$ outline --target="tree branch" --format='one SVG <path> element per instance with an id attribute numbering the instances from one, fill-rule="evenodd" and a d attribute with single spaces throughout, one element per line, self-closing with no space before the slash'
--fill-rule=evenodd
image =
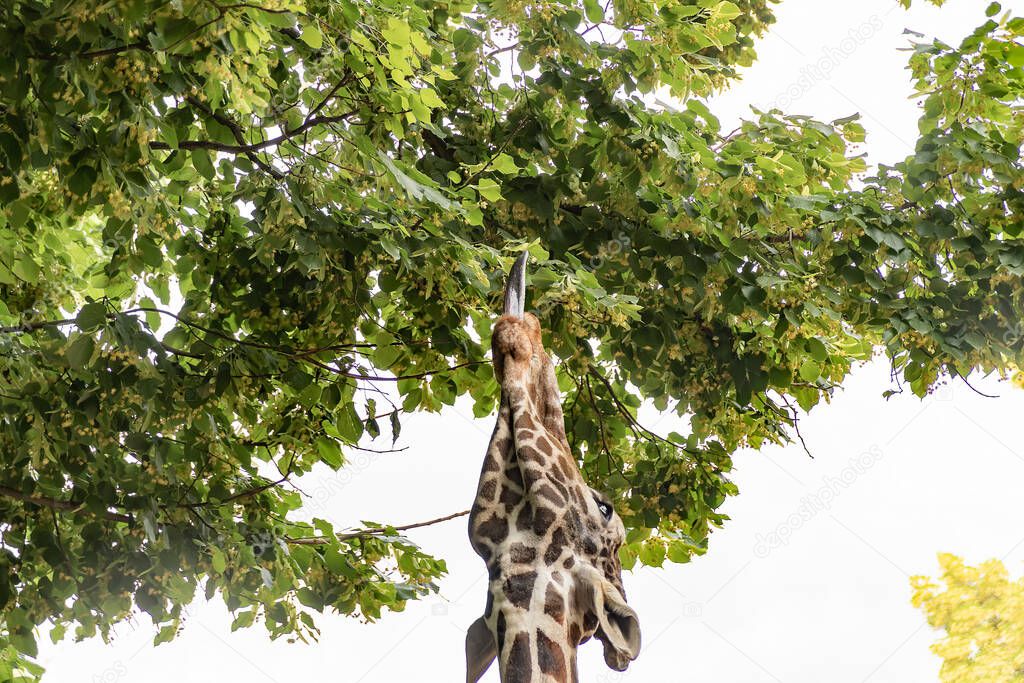
<path id="1" fill-rule="evenodd" d="M 281 135 L 257 143 L 233 145 L 206 140 L 183 140 L 173 147 L 167 143 L 156 141 L 150 143 L 150 148 L 156 150 L 181 150 L 204 149 L 233 154 L 249 154 L 270 147 L 277 146 L 306 131 L 318 125 L 336 123 L 345 121 L 359 110 L 353 110 L 344 114 L 329 116 L 318 116 L 306 120 L 301 124 L 291 129 L 285 130 Z"/>
<path id="2" fill-rule="evenodd" d="M 83 507 L 83 503 L 73 502 L 26 494 L 7 486 L 0 485 L 0 495 L 12 499 L 55 510 L 68 511 L 75 515 L 98 516 L 111 521 L 126 523 L 132 523 L 135 519 L 130 515 L 105 511 L 101 513 L 96 513 Z"/>
<path id="3" fill-rule="evenodd" d="M 189 328 L 203 332 L 218 339 L 239 345 L 262 349 L 285 356 L 298 362 L 304 362 L 337 375 L 357 380 L 393 382 L 406 379 L 421 379 L 444 372 L 490 362 L 486 360 L 468 361 L 444 368 L 406 375 L 399 375 L 392 377 L 354 373 L 308 357 L 324 351 L 347 350 L 349 345 L 337 344 L 316 349 L 295 350 L 285 349 L 267 343 L 235 338 L 230 335 L 184 319 L 178 314 L 167 310 L 154 307 L 137 307 L 118 313 L 108 313 L 108 320 L 118 315 L 129 315 L 139 313 L 152 312 L 170 317 Z M 41 321 L 6 327 L 0 327 L 0 334 L 26 333 L 47 327 L 76 324 L 76 319 L 64 319 L 62 320 Z M 203 356 L 167 345 L 157 340 L 165 350 L 173 354 L 202 360 Z M 362 347 L 368 345 L 354 342 L 353 347 Z M 202 343 L 214 348 L 210 342 L 200 339 Z"/>
<path id="4" fill-rule="evenodd" d="M 100 58 L 119 54 L 133 50 L 151 51 L 149 44 L 143 41 L 132 43 L 124 44 L 96 50 L 79 53 L 72 56 L 82 59 Z M 62 55 L 32 54 L 31 58 L 47 61 L 56 61 L 67 56 Z"/>
<path id="5" fill-rule="evenodd" d="M 192 96 L 187 96 L 186 101 L 207 114 L 209 116 L 223 125 L 231 131 L 233 136 L 240 145 L 247 144 L 245 140 L 244 132 L 239 124 L 229 117 L 214 111 L 204 103 Z M 282 179 L 286 175 L 263 160 L 254 152 L 249 152 L 245 152 L 245 156 L 249 159 L 261 169 L 276 179 Z"/>

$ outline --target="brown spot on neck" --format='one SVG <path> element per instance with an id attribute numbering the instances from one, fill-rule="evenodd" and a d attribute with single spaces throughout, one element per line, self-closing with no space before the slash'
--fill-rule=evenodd
<path id="1" fill-rule="evenodd" d="M 515 635 L 512 643 L 503 677 L 508 683 L 521 682 L 525 683 L 532 680 L 532 665 L 529 647 L 529 634 L 521 632 Z"/>
<path id="2" fill-rule="evenodd" d="M 538 629 L 536 634 L 537 642 L 537 657 L 540 670 L 544 673 L 554 677 L 559 681 L 566 681 L 567 671 L 566 672 L 565 654 L 559 644 L 546 636 L 542 630 Z"/>
<path id="3" fill-rule="evenodd" d="M 537 576 L 537 572 L 532 571 L 509 575 L 503 585 L 503 591 L 506 599 L 514 606 L 524 610 L 529 608 Z"/>
<path id="4" fill-rule="evenodd" d="M 545 593 L 544 606 L 544 612 L 558 623 L 563 625 L 565 612 L 565 601 L 561 593 L 552 585 L 548 585 Z"/>

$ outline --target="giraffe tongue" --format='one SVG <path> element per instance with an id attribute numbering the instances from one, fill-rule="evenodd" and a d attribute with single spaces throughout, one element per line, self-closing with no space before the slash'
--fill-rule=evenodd
<path id="1" fill-rule="evenodd" d="M 507 278 L 504 299 L 504 314 L 522 318 L 525 312 L 525 268 L 529 252 L 523 251 L 514 263 Z"/>

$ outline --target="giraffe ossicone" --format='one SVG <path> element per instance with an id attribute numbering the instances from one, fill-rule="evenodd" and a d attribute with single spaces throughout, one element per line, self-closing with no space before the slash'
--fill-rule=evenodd
<path id="1" fill-rule="evenodd" d="M 640 652 L 640 628 L 636 613 L 625 600 L 618 551 L 625 537 L 624 525 L 605 496 L 586 485 L 566 439 L 563 414 L 552 362 L 542 346 L 540 320 L 525 311 L 525 268 L 527 256 L 524 251 L 510 271 L 504 298 L 504 314 L 497 320 L 492 333 L 492 359 L 501 390 L 499 414 L 484 461 L 468 524 L 471 544 L 488 568 L 488 592 L 484 614 L 470 626 L 466 639 L 467 683 L 475 683 L 497 658 L 502 683 L 577 683 L 577 647 L 592 637 L 602 641 L 607 666 L 622 672 Z"/>

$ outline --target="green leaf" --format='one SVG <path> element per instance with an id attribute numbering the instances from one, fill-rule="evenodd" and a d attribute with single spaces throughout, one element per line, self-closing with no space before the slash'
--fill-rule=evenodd
<path id="1" fill-rule="evenodd" d="M 397 442 L 401 432 L 401 423 L 398 414 L 397 410 L 390 414 L 390 421 L 392 433 L 392 446 Z"/>
<path id="2" fill-rule="evenodd" d="M 415 180 L 397 166 L 393 160 L 383 152 L 378 152 L 378 157 L 402 188 L 415 200 L 425 199 L 443 208 L 448 208 L 452 207 L 452 202 L 434 187 Z"/>
<path id="3" fill-rule="evenodd" d="M 153 642 L 154 646 L 169 642 L 173 640 L 177 633 L 177 625 L 167 625 L 162 627 L 154 637 Z"/>
<path id="4" fill-rule="evenodd" d="M 68 180 L 68 188 L 74 193 L 81 196 L 87 194 L 91 189 L 97 178 L 97 172 L 92 166 L 84 165 L 77 168 Z"/>
<path id="5" fill-rule="evenodd" d="M 226 568 L 226 559 L 223 553 L 219 548 L 214 547 L 210 549 L 211 561 L 211 565 L 214 570 L 219 573 L 223 573 Z"/>
<path id="6" fill-rule="evenodd" d="M 7 164 L 14 172 L 20 169 L 23 158 L 23 153 L 21 145 L 14 136 L 6 132 L 0 131 L 0 150 L 7 159 Z"/>
<path id="7" fill-rule="evenodd" d="M 477 49 L 483 42 L 472 32 L 463 28 L 459 28 L 453 34 L 453 43 L 457 52 L 464 53 L 471 52 Z"/>
<path id="8" fill-rule="evenodd" d="M 1007 63 L 1015 67 L 1020 67 L 1024 66 L 1024 45 L 1017 43 L 1010 43 L 1007 48 Z"/>
<path id="9" fill-rule="evenodd" d="M 666 555 L 666 549 L 659 539 L 651 539 L 643 544 L 639 552 L 639 559 L 644 565 L 658 567 L 663 565 Z"/>
<path id="10" fill-rule="evenodd" d="M 27 222 L 31 214 L 31 210 L 26 201 L 20 200 L 9 203 L 7 207 L 8 215 L 8 219 L 10 226 L 16 229 L 23 227 Z"/>
<path id="11" fill-rule="evenodd" d="M 389 17 L 385 26 L 381 32 L 382 36 L 391 44 L 402 46 L 408 45 L 411 39 L 411 33 L 409 25 L 404 21 L 396 17 Z"/>
<path id="12" fill-rule="evenodd" d="M 673 540 L 668 544 L 667 556 L 670 561 L 674 563 L 688 563 L 691 559 L 691 549 L 685 543 Z"/>
<path id="13" fill-rule="evenodd" d="M 215 176 L 215 170 L 209 152 L 205 149 L 199 148 L 191 150 L 191 155 L 194 168 L 204 177 L 212 180 Z"/>
<path id="14" fill-rule="evenodd" d="M 87 335 L 80 335 L 71 342 L 68 346 L 65 354 L 70 367 L 76 370 L 83 370 L 90 362 L 95 349 L 95 343 L 91 337 Z"/>
<path id="15" fill-rule="evenodd" d="M 50 629 L 50 638 L 52 643 L 56 644 L 63 640 L 66 632 L 66 626 L 61 623 L 57 623 Z"/>
<path id="16" fill-rule="evenodd" d="M 319 437 L 316 442 L 317 450 L 319 456 L 322 461 L 333 469 L 339 469 L 343 463 L 342 453 L 338 442 L 333 439 L 326 437 Z"/>
<path id="17" fill-rule="evenodd" d="M 300 37 L 302 41 L 315 50 L 319 50 L 323 45 L 323 36 L 319 26 L 315 23 L 309 23 L 304 27 Z"/>
<path id="18" fill-rule="evenodd" d="M 431 108 L 439 108 L 444 107 L 444 103 L 440 98 L 435 90 L 428 88 L 424 88 L 419 91 L 420 98 L 423 104 Z"/>
<path id="19" fill-rule="evenodd" d="M 733 2 L 727 0 L 718 3 L 713 10 L 712 15 L 715 19 L 723 21 L 731 21 L 742 15 L 742 13 L 738 6 Z"/>
<path id="20" fill-rule="evenodd" d="M 494 181 L 485 177 L 478 182 L 477 188 L 481 196 L 489 201 L 495 202 L 500 200 L 502 198 L 499 185 Z"/>
<path id="21" fill-rule="evenodd" d="M 79 311 L 75 321 L 77 327 L 85 332 L 93 331 L 102 325 L 106 323 L 108 312 L 106 305 L 101 302 L 92 302 L 83 306 Z"/>
<path id="22" fill-rule="evenodd" d="M 33 658 L 38 657 L 38 647 L 33 633 L 29 630 L 25 629 L 17 632 L 13 632 L 8 635 L 8 639 L 11 645 L 19 652 Z"/>
<path id="23" fill-rule="evenodd" d="M 819 378 L 821 374 L 821 368 L 819 364 L 813 360 L 806 360 L 799 366 L 799 375 L 804 381 L 813 382 Z"/>
<path id="24" fill-rule="evenodd" d="M 824 363 L 828 357 L 828 352 L 823 342 L 817 338 L 810 338 L 806 344 L 808 351 L 814 360 Z"/>
<path id="25" fill-rule="evenodd" d="M 401 355 L 402 351 L 401 347 L 395 344 L 383 344 L 378 346 L 374 351 L 372 357 L 374 367 L 380 370 L 389 370 Z"/>
<path id="26" fill-rule="evenodd" d="M 25 282 L 30 284 L 38 282 L 41 274 L 41 269 L 34 259 L 26 256 L 16 259 L 11 269 L 16 276 Z"/>
<path id="27" fill-rule="evenodd" d="M 256 614 L 255 609 L 241 612 L 236 616 L 231 625 L 231 630 L 232 632 L 240 628 L 250 627 L 254 623 Z"/>
<path id="28" fill-rule="evenodd" d="M 363 424 L 361 419 L 357 415 L 353 406 L 350 404 L 342 407 L 336 414 L 336 424 L 339 434 L 347 443 L 354 444 L 358 442 L 363 432 Z"/>

